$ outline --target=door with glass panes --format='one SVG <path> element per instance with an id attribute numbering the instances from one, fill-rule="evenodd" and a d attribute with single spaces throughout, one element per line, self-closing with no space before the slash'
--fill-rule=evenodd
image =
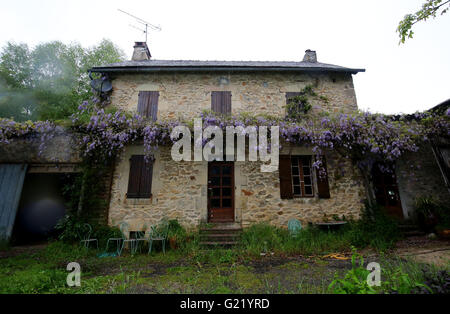
<path id="1" fill-rule="evenodd" d="M 208 165 L 208 222 L 214 223 L 221 222 L 234 222 L 234 162 L 210 162 Z"/>

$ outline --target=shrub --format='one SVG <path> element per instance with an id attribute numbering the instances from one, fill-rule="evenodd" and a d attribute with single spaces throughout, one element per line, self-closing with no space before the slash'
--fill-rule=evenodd
<path id="1" fill-rule="evenodd" d="M 351 223 L 350 234 L 350 240 L 352 245 L 359 248 L 370 246 L 379 250 L 384 250 L 392 248 L 400 237 L 400 234 L 397 223 L 394 219 L 387 216 L 383 211 L 382 207 L 376 205 L 371 207 L 366 201 L 366 203 L 361 220 Z"/>
<path id="2" fill-rule="evenodd" d="M 362 255 L 357 254 L 355 250 L 352 256 L 352 269 L 345 274 L 344 278 L 338 278 L 337 274 L 336 277 L 329 286 L 327 290 L 331 293 L 342 294 L 375 294 L 376 290 L 371 286 L 367 282 L 367 278 L 370 273 L 364 266 L 364 261 Z"/>
<path id="3" fill-rule="evenodd" d="M 59 221 L 55 228 L 59 233 L 58 240 L 62 241 L 66 243 L 79 243 L 80 240 L 83 233 L 83 225 L 87 222 L 82 218 L 80 218 L 74 215 L 67 215 Z M 116 227 L 112 227 L 95 223 L 91 224 L 92 230 L 91 238 L 98 239 L 99 243 L 99 247 L 106 245 L 107 239 L 122 236 L 120 229 Z"/>

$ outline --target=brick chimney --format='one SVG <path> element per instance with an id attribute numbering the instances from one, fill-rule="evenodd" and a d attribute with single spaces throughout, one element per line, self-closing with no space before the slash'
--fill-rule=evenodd
<path id="1" fill-rule="evenodd" d="M 151 55 L 148 47 L 146 42 L 135 42 L 133 55 L 131 60 L 134 61 L 140 61 L 149 60 L 151 59 Z"/>
<path id="2" fill-rule="evenodd" d="M 317 63 L 317 56 L 316 51 L 313 51 L 308 49 L 308 50 L 305 51 L 305 55 L 303 59 L 304 62 Z"/>

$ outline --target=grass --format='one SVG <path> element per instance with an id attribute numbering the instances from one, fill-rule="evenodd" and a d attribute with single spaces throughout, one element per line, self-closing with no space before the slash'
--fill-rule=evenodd
<path id="1" fill-rule="evenodd" d="M 248 252 L 242 246 L 234 249 L 194 250 L 189 252 L 185 250 L 168 251 L 165 255 L 159 252 L 150 255 L 140 254 L 133 256 L 126 254 L 120 257 L 97 258 L 97 250 L 87 250 L 77 245 L 70 245 L 54 241 L 41 251 L 0 259 L 0 293 L 179 293 L 329 293 L 329 285 L 336 278 L 343 278 L 352 268 L 350 261 L 324 259 L 319 255 L 311 256 L 287 255 L 281 252 L 266 256 L 256 255 L 258 247 L 251 246 Z M 382 255 L 375 258 L 383 267 L 383 272 L 387 277 L 381 279 L 389 283 L 386 290 L 401 286 L 402 274 L 408 274 L 408 278 L 417 283 L 423 282 L 423 265 L 414 262 L 397 259 L 387 255 Z M 338 241 L 327 246 L 318 241 L 307 245 L 302 241 L 297 240 L 284 247 L 291 247 L 295 250 L 304 249 L 308 252 L 327 252 L 341 246 L 344 242 Z M 66 283 L 67 274 L 66 267 L 69 262 L 78 262 L 81 266 L 81 287 L 68 287 Z M 329 235 L 322 235 L 328 239 Z M 439 269 L 433 268 L 436 273 Z"/>

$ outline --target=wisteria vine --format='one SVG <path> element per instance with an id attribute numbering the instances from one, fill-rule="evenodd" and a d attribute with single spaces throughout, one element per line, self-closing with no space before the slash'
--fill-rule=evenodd
<path id="1" fill-rule="evenodd" d="M 429 112 L 410 115 L 392 116 L 359 112 L 352 114 L 330 114 L 319 116 L 307 116 L 299 120 L 284 119 L 268 116 L 252 116 L 248 114 L 241 114 L 234 116 L 222 116 L 207 112 L 202 113 L 203 128 L 214 125 L 224 129 L 228 126 L 269 126 L 280 126 L 280 144 L 310 145 L 317 156 L 328 150 L 336 150 L 354 161 L 358 166 L 363 167 L 376 161 L 393 162 L 408 152 L 416 152 L 421 144 L 436 136 L 450 137 L 450 109 L 445 114 L 439 115 Z M 93 162 L 99 162 L 111 159 L 123 150 L 125 146 L 134 143 L 143 143 L 147 157 L 151 158 L 159 146 L 170 145 L 172 141 L 170 135 L 174 127 L 179 125 L 192 126 L 192 121 L 149 121 L 138 115 L 134 115 L 118 110 L 107 110 L 84 102 L 77 113 L 72 116 L 71 123 L 64 128 L 48 121 L 19 123 L 8 119 L 0 119 L 0 144 L 5 145 L 11 144 L 14 138 L 25 138 L 31 140 L 40 139 L 40 153 L 45 149 L 45 145 L 57 132 L 67 132 L 74 135 L 83 157 Z M 313 166 L 320 167 L 320 158 Z"/>

